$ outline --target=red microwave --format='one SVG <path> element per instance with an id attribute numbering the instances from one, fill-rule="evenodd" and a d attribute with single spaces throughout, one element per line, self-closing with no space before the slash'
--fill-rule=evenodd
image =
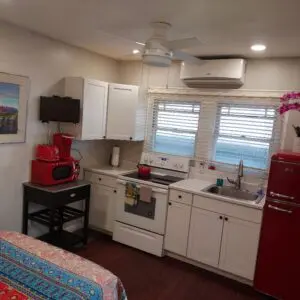
<path id="1" fill-rule="evenodd" d="M 73 181 L 78 179 L 79 173 L 79 162 L 75 160 L 72 159 L 65 161 L 49 162 L 37 160 L 32 160 L 31 178 L 31 182 L 39 185 L 48 186 L 65 183 Z"/>

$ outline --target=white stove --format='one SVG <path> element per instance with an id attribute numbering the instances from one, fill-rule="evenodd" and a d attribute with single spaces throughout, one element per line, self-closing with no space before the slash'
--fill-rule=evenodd
<path id="1" fill-rule="evenodd" d="M 168 201 L 168 193 L 169 185 L 187 178 L 189 167 L 189 158 L 180 157 L 155 153 L 143 153 L 141 159 L 141 164 L 145 164 L 152 167 L 151 177 L 148 179 L 139 178 L 137 172 L 130 173 L 125 175 L 119 176 L 117 182 L 117 195 L 116 220 L 114 226 L 113 239 L 119 242 L 158 256 L 163 256 L 163 244 L 165 231 Z M 142 187 L 150 189 L 151 197 L 151 201 L 147 202 L 139 200 L 139 192 Z M 128 204 L 128 186 L 133 187 L 137 195 L 134 203 Z"/>

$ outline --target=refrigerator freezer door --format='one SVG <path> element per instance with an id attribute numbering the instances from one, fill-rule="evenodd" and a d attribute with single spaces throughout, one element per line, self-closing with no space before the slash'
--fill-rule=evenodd
<path id="1" fill-rule="evenodd" d="M 268 185 L 267 196 L 271 198 L 289 202 L 295 202 L 300 203 L 300 164 L 296 163 L 285 162 L 277 161 L 272 161 L 271 166 Z"/>
<path id="2" fill-rule="evenodd" d="M 267 199 L 264 209 L 263 219 L 256 269 L 254 284 L 255 288 L 259 291 L 277 298 L 287 300 L 291 300 L 300 299 L 299 279 L 300 273 L 300 206 L 284 204 L 279 202 L 271 201 Z"/>

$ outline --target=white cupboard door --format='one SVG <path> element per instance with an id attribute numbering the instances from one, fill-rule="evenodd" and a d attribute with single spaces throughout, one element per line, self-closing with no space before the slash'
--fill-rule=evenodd
<path id="1" fill-rule="evenodd" d="M 135 131 L 135 123 L 136 113 L 138 98 L 138 87 L 136 86 L 125 85 L 115 84 L 110 84 L 109 88 L 108 107 L 107 134 L 107 139 L 129 140 L 134 139 Z"/>
<path id="2" fill-rule="evenodd" d="M 84 140 L 103 139 L 106 134 L 106 127 L 107 105 L 108 83 L 95 80 L 85 80 L 84 90 L 84 94 L 82 124 L 82 139 Z"/>
<path id="3" fill-rule="evenodd" d="M 112 232 L 113 230 L 113 225 L 115 217 L 116 203 L 116 196 L 115 191 L 113 188 L 101 185 L 96 184 L 92 184 L 91 195 L 90 211 L 89 218 L 89 224 L 93 227 L 99 229 L 103 229 Z"/>
<path id="4" fill-rule="evenodd" d="M 169 202 L 167 217 L 167 222 L 165 238 L 165 249 L 183 256 L 186 256 L 188 237 L 190 220 L 191 212 L 191 206 L 174 202 Z"/>
<path id="5" fill-rule="evenodd" d="M 259 240 L 260 228 L 260 224 L 250 222 L 231 217 L 225 217 L 221 250 L 219 267 L 224 270 L 233 274 L 241 276 L 248 279 L 253 280 L 257 254 Z"/>
<path id="6" fill-rule="evenodd" d="M 190 229 L 187 256 L 192 259 L 203 263 L 211 266 L 218 267 L 220 250 L 222 235 L 223 222 L 223 218 L 220 214 L 196 208 L 192 207 L 192 211 Z"/>

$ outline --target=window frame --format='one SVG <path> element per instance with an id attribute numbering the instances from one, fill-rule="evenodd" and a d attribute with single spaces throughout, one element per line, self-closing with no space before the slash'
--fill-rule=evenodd
<path id="1" fill-rule="evenodd" d="M 275 113 L 274 117 L 270 119 L 274 120 L 271 137 L 268 141 L 269 146 L 268 154 L 266 160 L 266 168 L 258 168 L 251 166 L 245 166 L 245 167 L 253 169 L 265 171 L 268 170 L 270 164 L 270 160 L 273 150 L 275 139 L 278 114 L 276 105 L 266 104 L 257 104 L 241 103 L 243 100 L 239 102 L 235 101 L 230 103 L 227 101 L 219 101 L 217 104 L 215 118 L 215 123 L 213 135 L 212 153 L 210 154 L 211 160 L 219 164 L 225 164 L 223 165 L 233 166 L 237 164 L 232 164 L 227 162 L 221 161 L 216 161 L 216 147 L 217 141 L 220 135 L 219 136 L 220 123 L 222 114 L 221 113 L 222 107 L 226 106 L 231 107 L 253 108 L 257 109 L 261 108 L 262 109 L 274 109 Z M 263 142 L 267 142 L 266 140 L 262 140 L 257 139 L 257 141 Z M 245 139 L 245 141 L 251 141 L 251 140 L 255 141 L 255 139 Z"/>

